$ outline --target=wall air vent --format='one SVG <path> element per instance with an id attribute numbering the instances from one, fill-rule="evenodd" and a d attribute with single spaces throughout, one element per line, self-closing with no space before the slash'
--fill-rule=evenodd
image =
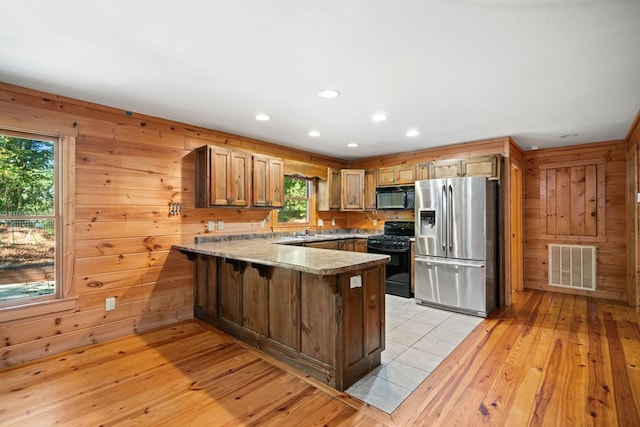
<path id="1" fill-rule="evenodd" d="M 596 246 L 549 244 L 549 283 L 550 285 L 580 290 L 596 291 Z"/>

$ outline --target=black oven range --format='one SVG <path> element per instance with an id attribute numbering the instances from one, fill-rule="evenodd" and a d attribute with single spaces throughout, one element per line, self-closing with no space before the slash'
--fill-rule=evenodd
<path id="1" fill-rule="evenodd" d="M 410 250 L 411 244 L 410 239 L 414 237 L 415 230 L 413 221 L 387 221 L 384 225 L 384 234 L 370 236 L 367 242 L 368 252 L 373 253 L 389 255 L 391 259 L 386 266 L 386 293 L 406 297 L 412 297 L 411 284 L 411 254 Z"/>

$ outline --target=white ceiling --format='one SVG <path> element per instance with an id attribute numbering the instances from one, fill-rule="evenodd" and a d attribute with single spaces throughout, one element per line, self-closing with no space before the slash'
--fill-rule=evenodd
<path id="1" fill-rule="evenodd" d="M 116 0 L 102 1 L 70 0 L 1 0 L 0 5 L 0 81 L 289 146 L 344 159 L 360 158 L 509 135 L 523 148 L 557 146 L 624 138 L 640 106 L 640 0 L 225 0 Z M 332 101 L 318 97 L 319 90 L 336 88 L 343 94 Z M 371 114 L 380 111 L 389 115 L 385 122 L 372 123 Z M 257 122 L 254 115 L 262 112 L 272 116 L 269 122 Z M 409 139 L 404 133 L 410 128 L 419 129 L 420 135 Z M 314 128 L 323 134 L 315 139 L 306 134 Z M 359 148 L 346 148 L 348 142 L 357 142 Z"/>

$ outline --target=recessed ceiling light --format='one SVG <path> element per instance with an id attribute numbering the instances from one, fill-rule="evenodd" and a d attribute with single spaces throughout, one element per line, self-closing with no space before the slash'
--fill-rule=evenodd
<path id="1" fill-rule="evenodd" d="M 319 131 L 315 130 L 312 130 L 308 132 L 308 135 L 312 137 L 317 137 L 321 136 L 321 133 Z"/>
<path id="2" fill-rule="evenodd" d="M 358 144 L 356 143 L 349 143 L 348 142 L 347 147 L 352 148 L 358 147 Z"/>
<path id="3" fill-rule="evenodd" d="M 419 131 L 415 129 L 410 129 L 406 132 L 406 136 L 410 137 L 414 137 L 419 135 Z"/>
<path id="4" fill-rule="evenodd" d="M 255 119 L 259 121 L 266 121 L 270 120 L 270 116 L 266 114 L 260 113 L 255 116 Z"/>
<path id="5" fill-rule="evenodd" d="M 385 121 L 387 118 L 386 114 L 382 113 L 376 113 L 372 116 L 372 120 L 376 122 Z"/>
<path id="6" fill-rule="evenodd" d="M 330 99 L 338 97 L 340 94 L 340 92 L 334 89 L 325 89 L 321 91 L 320 91 L 318 95 L 323 98 Z"/>

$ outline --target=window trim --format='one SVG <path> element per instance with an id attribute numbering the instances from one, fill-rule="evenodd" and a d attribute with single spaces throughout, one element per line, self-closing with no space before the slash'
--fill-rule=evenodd
<path id="1" fill-rule="evenodd" d="M 76 136 L 49 134 L 42 132 L 26 132 L 5 127 L 0 122 L 0 133 L 12 136 L 54 142 L 56 193 L 55 204 L 56 228 L 56 253 L 55 264 L 56 292 L 50 295 L 24 298 L 8 302 L 0 307 L 0 323 L 18 319 L 28 318 L 56 312 L 76 310 L 77 306 L 73 281 L 75 262 L 75 251 L 74 247 L 75 237 L 75 164 Z"/>
<path id="2" fill-rule="evenodd" d="M 316 219 L 315 198 L 315 180 L 309 177 L 297 175 L 285 175 L 284 178 L 288 178 L 303 179 L 307 181 L 307 188 L 308 192 L 307 201 L 307 222 L 297 222 L 293 223 L 289 222 L 280 222 L 278 219 L 278 210 L 274 210 L 271 215 L 274 223 L 274 227 L 283 228 L 293 228 L 308 227 L 315 223 Z M 284 201 L 284 195 L 282 200 Z M 284 209 L 284 202 L 283 206 Z"/>

